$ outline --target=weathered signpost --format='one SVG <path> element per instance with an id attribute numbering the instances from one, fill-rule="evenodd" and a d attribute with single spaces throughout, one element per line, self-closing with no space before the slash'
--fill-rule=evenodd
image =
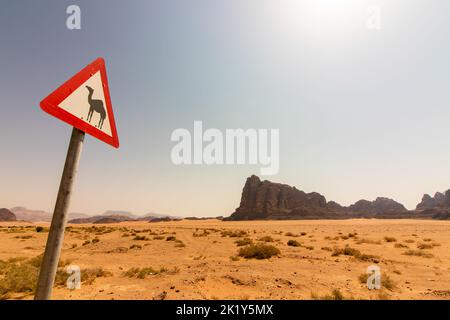
<path id="1" fill-rule="evenodd" d="M 68 209 L 74 181 L 84 141 L 85 133 L 89 134 L 117 148 L 120 147 L 110 97 L 104 59 L 98 58 L 75 75 L 43 100 L 40 105 L 44 111 L 73 126 L 73 128 L 57 198 L 41 267 L 35 296 L 35 300 L 46 300 L 50 299 L 59 260 L 67 218 Z"/>

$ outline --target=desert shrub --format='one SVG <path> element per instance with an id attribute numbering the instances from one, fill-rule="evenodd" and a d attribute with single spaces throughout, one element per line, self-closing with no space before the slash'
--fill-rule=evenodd
<path id="1" fill-rule="evenodd" d="M 244 239 L 239 239 L 235 241 L 236 245 L 239 246 L 243 246 L 253 244 L 253 241 L 249 238 L 242 238 Z"/>
<path id="2" fill-rule="evenodd" d="M 382 243 L 380 242 L 382 241 L 369 239 L 361 238 L 363 239 L 358 239 L 356 240 L 356 244 L 374 244 L 378 245 Z"/>
<path id="3" fill-rule="evenodd" d="M 139 250 L 143 248 L 141 247 L 143 246 L 134 244 L 129 247 L 130 250 L 134 249 L 138 249 Z"/>
<path id="4" fill-rule="evenodd" d="M 34 238 L 34 236 L 30 235 L 25 235 L 23 236 L 16 236 L 15 238 L 19 239 L 23 239 L 24 240 Z"/>
<path id="5" fill-rule="evenodd" d="M 416 241 L 412 239 L 407 239 L 403 241 L 406 243 L 413 243 Z"/>
<path id="6" fill-rule="evenodd" d="M 396 286 L 395 282 L 387 275 L 385 274 L 386 275 L 381 275 L 381 284 L 382 288 L 385 288 L 392 291 Z M 371 275 L 367 273 L 363 273 L 365 274 L 361 274 L 358 278 L 361 284 L 367 284 L 368 277 Z"/>
<path id="7" fill-rule="evenodd" d="M 209 235 L 211 233 L 205 229 L 203 229 L 202 232 L 198 232 L 198 230 L 197 230 L 193 233 L 193 237 L 204 237 Z"/>
<path id="8" fill-rule="evenodd" d="M 100 239 L 98 238 L 94 238 L 92 241 L 93 244 L 100 242 Z"/>
<path id="9" fill-rule="evenodd" d="M 242 237 L 247 236 L 247 232 L 242 230 L 235 230 L 237 231 L 229 230 L 224 230 L 226 231 L 222 231 L 221 234 L 222 237 Z"/>
<path id="10" fill-rule="evenodd" d="M 385 236 L 384 239 L 386 242 L 396 242 L 397 240 L 396 238 L 388 236 Z"/>
<path id="11" fill-rule="evenodd" d="M 441 244 L 436 242 L 434 242 L 433 241 L 432 246 L 435 247 L 441 246 Z"/>
<path id="12" fill-rule="evenodd" d="M 330 252 L 334 250 L 333 249 L 329 247 L 322 247 L 321 250 L 328 251 Z"/>
<path id="13" fill-rule="evenodd" d="M 30 259 L 22 258 L 12 258 L 6 261 L 0 261 L 0 299 L 8 298 L 9 295 L 15 293 L 27 293 L 31 294 L 35 291 L 39 272 L 43 257 L 44 256 L 40 255 Z M 55 285 L 64 285 L 69 275 L 65 272 L 64 267 L 70 264 L 70 261 L 66 260 L 59 260 L 55 283 Z M 87 278 L 83 278 L 83 273 L 89 273 L 88 270 L 82 270 L 82 281 L 85 282 Z"/>
<path id="14" fill-rule="evenodd" d="M 344 248 L 335 248 L 332 254 L 332 256 L 346 255 L 349 256 L 357 256 L 361 254 L 359 250 L 351 248 L 352 247 L 346 247 Z"/>
<path id="15" fill-rule="evenodd" d="M 396 248 L 408 248 L 408 246 L 400 243 L 397 243 L 393 246 Z"/>
<path id="16" fill-rule="evenodd" d="M 417 250 L 409 250 L 405 252 L 402 254 L 410 256 L 415 256 L 427 258 L 431 258 L 434 257 L 433 254 L 424 252 L 425 251 Z"/>
<path id="17" fill-rule="evenodd" d="M 291 232 L 287 232 L 286 231 L 285 236 L 292 237 L 298 237 L 298 235 L 296 235 Z"/>
<path id="18" fill-rule="evenodd" d="M 35 291 L 37 280 L 39 270 L 35 267 L 29 264 L 25 263 L 15 263 L 13 264 L 9 264 L 5 269 L 4 267 L 3 276 L 0 282 L 0 298 L 7 298 L 7 295 L 13 293 L 31 293 Z"/>
<path id="19" fill-rule="evenodd" d="M 150 239 L 145 236 L 140 236 L 136 235 L 133 239 L 133 240 L 140 241 L 146 241 Z"/>
<path id="20" fill-rule="evenodd" d="M 176 241 L 176 237 L 174 236 L 167 236 L 166 239 L 166 241 Z"/>
<path id="21" fill-rule="evenodd" d="M 137 268 L 136 266 L 135 268 L 131 268 L 124 273 L 124 276 L 127 277 L 132 278 L 136 278 L 143 279 L 150 275 L 155 275 L 159 273 L 160 272 L 156 270 L 151 267 Z"/>
<path id="22" fill-rule="evenodd" d="M 81 271 L 81 282 L 84 284 L 88 285 L 92 284 L 95 280 L 96 278 L 113 276 L 112 275 L 112 273 L 101 268 L 90 268 L 82 270 Z M 65 284 L 66 279 L 63 283 Z M 66 278 L 67 280 L 67 276 L 66 274 Z"/>
<path id="23" fill-rule="evenodd" d="M 313 293 L 311 294 L 311 298 L 314 300 L 345 300 L 345 298 L 343 294 L 338 289 L 334 289 L 330 294 L 327 294 L 323 296 L 319 296 L 319 295 Z"/>
<path id="24" fill-rule="evenodd" d="M 342 249 L 340 248 L 335 248 L 332 254 L 332 256 L 337 256 L 341 255 L 352 256 L 359 260 L 364 261 L 371 261 L 377 263 L 378 261 L 378 257 L 373 255 L 364 254 L 359 251 L 359 250 L 346 246 L 346 247 Z"/>
<path id="25" fill-rule="evenodd" d="M 270 236 L 264 236 L 260 238 L 259 237 L 258 241 L 267 242 L 274 242 L 274 239 Z"/>
<path id="26" fill-rule="evenodd" d="M 148 276 L 153 275 L 164 274 L 162 273 L 171 274 L 175 274 L 179 272 L 179 268 L 175 267 L 171 270 L 168 269 L 164 267 L 162 267 L 158 270 L 153 268 L 154 267 L 145 267 L 141 268 L 136 267 L 128 269 L 125 273 L 124 271 L 123 276 L 131 278 L 145 279 Z"/>
<path id="27" fill-rule="evenodd" d="M 301 232 L 300 235 L 303 236 L 307 235 L 307 233 L 305 232 Z"/>
<path id="28" fill-rule="evenodd" d="M 162 240 L 166 237 L 162 236 L 154 236 L 153 239 L 156 240 Z"/>
<path id="29" fill-rule="evenodd" d="M 41 233 L 39 232 L 44 232 L 45 231 L 44 227 L 41 226 L 37 226 L 36 228 L 36 232 Z"/>
<path id="30" fill-rule="evenodd" d="M 301 246 L 301 243 L 295 240 L 289 240 L 287 243 L 288 246 L 298 247 Z"/>
<path id="31" fill-rule="evenodd" d="M 308 250 L 314 250 L 314 246 L 303 246 Z"/>
<path id="32" fill-rule="evenodd" d="M 251 258 L 260 259 L 267 259 L 273 256 L 280 254 L 280 250 L 274 246 L 272 245 L 259 244 L 253 245 L 253 244 L 242 248 L 239 250 L 238 255 L 243 257 L 247 259 L 253 259 Z"/>
<path id="33" fill-rule="evenodd" d="M 128 252 L 129 249 L 125 247 L 117 247 L 113 249 L 108 251 L 107 253 L 124 253 Z"/>
<path id="34" fill-rule="evenodd" d="M 424 238 L 423 241 L 426 242 L 430 242 L 433 240 L 430 238 Z"/>
<path id="35" fill-rule="evenodd" d="M 91 243 L 90 240 L 87 240 L 83 242 L 82 246 L 85 246 L 90 244 Z"/>
<path id="36" fill-rule="evenodd" d="M 432 249 L 433 247 L 433 245 L 432 244 L 422 243 L 418 243 L 417 246 L 417 248 L 422 250 L 427 249 Z"/>

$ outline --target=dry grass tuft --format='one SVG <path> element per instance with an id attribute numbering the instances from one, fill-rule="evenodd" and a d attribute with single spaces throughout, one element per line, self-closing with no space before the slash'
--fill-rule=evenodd
<path id="1" fill-rule="evenodd" d="M 280 250 L 274 246 L 273 245 L 259 244 L 253 245 L 253 244 L 242 248 L 239 250 L 238 255 L 247 259 L 268 259 L 273 256 L 276 256 L 280 254 Z"/>
<path id="2" fill-rule="evenodd" d="M 43 256 L 40 255 L 30 259 L 22 258 L 12 258 L 6 261 L 0 261 L 0 299 L 7 299 L 12 294 L 18 293 L 31 294 L 35 291 L 39 272 Z M 81 270 L 81 281 L 85 284 L 91 284 L 99 277 L 103 277 L 111 275 L 111 273 L 103 270 L 102 268 L 97 268 L 93 269 L 87 269 Z M 64 286 L 69 276 L 63 268 L 70 264 L 70 261 L 60 260 L 55 280 L 55 286 Z"/>
<path id="3" fill-rule="evenodd" d="M 415 256 L 427 258 L 432 258 L 434 257 L 433 254 L 424 252 L 425 251 L 417 250 L 409 250 L 405 252 L 402 254 L 410 256 Z"/>
<path id="4" fill-rule="evenodd" d="M 249 245 L 253 244 L 253 241 L 249 238 L 242 238 L 244 239 L 239 239 L 235 241 L 236 245 L 238 246 L 242 246 Z"/>
<path id="5" fill-rule="evenodd" d="M 327 294 L 323 296 L 320 296 L 314 293 L 311 293 L 311 298 L 314 300 L 346 300 L 346 299 L 339 289 L 335 289 L 329 294 Z"/>
<path id="6" fill-rule="evenodd" d="M 264 236 L 260 238 L 259 237 L 258 241 L 267 242 L 274 242 L 274 239 L 270 236 Z"/>
<path id="7" fill-rule="evenodd" d="M 341 255 L 352 256 L 359 260 L 364 261 L 371 261 L 375 263 L 377 263 L 379 259 L 379 257 L 372 255 L 365 254 L 361 253 L 358 249 L 355 249 L 347 246 L 344 248 L 335 248 L 332 254 L 332 256 L 337 256 Z"/>
<path id="8" fill-rule="evenodd" d="M 396 285 L 394 281 L 387 275 L 381 275 L 381 284 L 382 288 L 385 288 L 391 291 L 396 288 Z M 361 284 L 367 284 L 368 276 L 369 278 L 370 274 L 364 273 L 365 274 L 361 274 L 358 278 Z"/>

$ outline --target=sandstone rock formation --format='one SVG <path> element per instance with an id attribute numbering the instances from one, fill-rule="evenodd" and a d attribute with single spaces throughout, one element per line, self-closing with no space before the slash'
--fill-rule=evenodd
<path id="1" fill-rule="evenodd" d="M 0 221 L 16 221 L 17 219 L 14 213 L 9 210 L 5 208 L 1 208 L 0 211 Z"/>
<path id="2" fill-rule="evenodd" d="M 416 207 L 416 210 L 423 210 L 437 208 L 450 208 L 450 190 L 448 190 L 444 193 L 436 192 L 433 198 L 430 195 L 426 194 L 423 195 L 422 200 Z"/>
<path id="3" fill-rule="evenodd" d="M 253 175 L 247 179 L 243 190 L 240 205 L 232 215 L 230 219 L 248 220 L 272 218 L 270 219 L 284 218 L 295 215 L 303 215 L 314 214 L 318 215 L 328 212 L 326 198 L 318 193 L 306 193 L 288 185 L 277 183 L 273 183 L 267 180 L 261 181 L 257 176 Z"/>
<path id="4" fill-rule="evenodd" d="M 344 207 L 333 201 L 327 202 L 324 196 L 316 192 L 307 193 L 285 184 L 275 183 L 266 180 L 262 182 L 257 176 L 253 175 L 247 179 L 243 190 L 240 205 L 230 217 L 223 220 L 244 220 L 267 219 L 308 219 L 333 218 L 337 219 L 357 217 L 376 217 L 381 214 L 384 217 L 391 215 L 403 215 L 409 211 L 401 204 L 391 199 L 380 197 L 373 201 L 361 200 L 348 207 Z"/>
<path id="5" fill-rule="evenodd" d="M 347 209 L 350 212 L 369 214 L 373 214 L 374 215 L 378 214 L 395 213 L 400 213 L 408 210 L 401 204 L 391 199 L 383 197 L 378 197 L 375 201 L 359 200 L 354 204 L 349 206 Z"/>

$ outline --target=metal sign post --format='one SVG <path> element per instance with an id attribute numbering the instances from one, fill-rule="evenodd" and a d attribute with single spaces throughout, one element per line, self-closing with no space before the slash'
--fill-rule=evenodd
<path id="1" fill-rule="evenodd" d="M 68 209 L 74 181 L 83 145 L 85 134 L 89 134 L 106 143 L 118 149 L 119 141 L 110 96 L 104 58 L 97 58 L 45 98 L 40 104 L 43 110 L 53 116 L 71 125 L 73 129 L 58 193 L 40 272 L 35 296 L 35 300 L 45 300 L 50 299 L 60 256 L 67 219 Z"/>
<path id="2" fill-rule="evenodd" d="M 73 186 L 81 153 L 85 135 L 85 133 L 77 128 L 73 128 L 59 189 L 53 215 L 42 263 L 41 265 L 37 287 L 35 296 L 35 300 L 46 300 L 50 299 L 54 282 L 64 237 L 64 233 L 67 220 L 67 214 Z"/>

